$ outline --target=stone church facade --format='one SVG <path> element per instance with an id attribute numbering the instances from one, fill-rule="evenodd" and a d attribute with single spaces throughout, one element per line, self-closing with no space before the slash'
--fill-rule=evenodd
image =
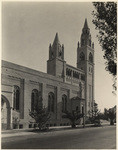
<path id="1" fill-rule="evenodd" d="M 67 110 L 70 111 L 78 109 L 82 114 L 83 112 L 87 116 L 89 110 L 93 109 L 94 99 L 94 45 L 91 40 L 91 36 L 89 27 L 86 19 L 82 31 L 81 38 L 77 45 L 77 67 L 74 67 L 66 63 L 64 56 L 64 45 L 61 45 L 58 36 L 57 32 L 53 44 L 49 46 L 49 58 L 47 62 L 47 73 L 45 73 L 15 64 L 6 61 L 2 61 L 1 90 L 1 95 L 2 93 L 1 100 L 1 117 L 2 129 L 11 129 L 15 127 L 13 125 L 16 120 L 19 126 L 18 128 L 31 128 L 36 125 L 32 123 L 31 124 L 32 120 L 29 114 L 29 110 L 33 110 L 33 108 L 37 101 L 42 101 L 44 107 L 48 109 L 51 114 L 51 119 L 46 123 L 50 126 L 70 125 L 69 119 L 62 118 L 63 113 Z"/>

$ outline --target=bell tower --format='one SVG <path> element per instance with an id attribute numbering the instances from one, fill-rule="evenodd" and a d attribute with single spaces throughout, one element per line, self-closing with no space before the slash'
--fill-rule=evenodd
<path id="1" fill-rule="evenodd" d="M 65 79 L 63 78 L 65 78 L 65 74 L 66 62 L 64 60 L 64 46 L 63 44 L 61 45 L 59 40 L 58 33 L 56 33 L 54 41 L 52 45 L 50 43 L 49 48 L 49 60 L 47 62 L 47 73 L 57 77 Z"/>
<path id="2" fill-rule="evenodd" d="M 87 19 L 85 19 L 84 27 L 83 27 L 81 36 L 80 41 L 80 45 L 78 41 L 77 52 L 77 68 L 81 68 L 80 69 L 85 71 L 85 81 L 86 87 L 85 85 L 86 90 L 85 88 L 86 94 L 85 93 L 86 103 L 86 114 L 88 114 L 88 111 L 93 109 L 94 97 L 94 43 L 92 43 L 91 38 L 90 30 L 88 26 Z"/>

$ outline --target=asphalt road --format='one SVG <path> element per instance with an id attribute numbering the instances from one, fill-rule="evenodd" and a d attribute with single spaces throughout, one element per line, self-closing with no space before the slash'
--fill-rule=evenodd
<path id="1" fill-rule="evenodd" d="M 107 126 L 103 127 L 96 127 L 80 129 L 74 129 L 66 130 L 56 131 L 41 133 L 31 133 L 29 132 L 25 134 L 26 133 L 20 133 L 20 134 L 16 136 L 6 137 L 2 138 L 2 149 L 116 149 L 116 127 L 114 126 Z"/>

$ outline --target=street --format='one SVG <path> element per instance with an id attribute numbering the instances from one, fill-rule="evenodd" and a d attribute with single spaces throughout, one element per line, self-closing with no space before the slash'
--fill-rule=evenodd
<path id="1" fill-rule="evenodd" d="M 72 129 L 57 131 L 38 133 L 27 132 L 26 134 L 20 133 L 16 136 L 2 137 L 2 149 L 116 149 L 116 126 L 106 126 L 102 127 L 93 127 L 78 129 Z"/>

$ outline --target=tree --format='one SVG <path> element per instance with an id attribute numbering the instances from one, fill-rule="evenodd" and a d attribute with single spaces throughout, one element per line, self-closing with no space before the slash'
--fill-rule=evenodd
<path id="1" fill-rule="evenodd" d="M 42 130 L 47 121 L 49 120 L 51 116 L 50 117 L 50 113 L 46 110 L 47 109 L 43 107 L 39 107 L 37 104 L 36 108 L 35 106 L 33 111 L 30 111 L 29 109 L 29 114 L 34 120 L 34 121 L 38 126 L 39 130 Z"/>
<path id="2" fill-rule="evenodd" d="M 104 59 L 106 59 L 106 70 L 113 75 L 114 79 L 115 78 L 113 86 L 116 91 L 116 83 L 117 65 L 117 3 L 115 2 L 93 2 L 94 8 L 95 6 L 95 11 L 92 12 L 93 18 L 94 16 L 93 23 L 94 24 L 96 29 L 99 31 L 99 35 L 97 35 L 98 39 L 99 42 L 101 46 L 103 51 L 104 51 Z"/>
<path id="3" fill-rule="evenodd" d="M 107 120 L 110 119 L 110 125 L 114 125 L 114 123 L 116 119 L 116 108 L 115 107 L 110 109 L 105 109 L 104 114 Z"/>
<path id="4" fill-rule="evenodd" d="M 61 117 L 64 118 L 68 118 L 71 122 L 71 127 L 74 128 L 76 127 L 76 121 L 83 117 L 84 114 L 80 113 L 81 112 L 77 110 L 73 110 L 72 112 L 65 111 L 64 113 L 66 113 Z"/>
<path id="5" fill-rule="evenodd" d="M 96 125 L 99 126 L 100 124 L 100 111 L 97 109 L 92 109 L 94 110 L 90 110 L 89 113 L 89 118 L 90 122 L 96 126 Z"/>
<path id="6" fill-rule="evenodd" d="M 13 117 L 13 129 L 18 129 L 19 128 L 19 124 L 20 120 L 18 117 Z"/>

